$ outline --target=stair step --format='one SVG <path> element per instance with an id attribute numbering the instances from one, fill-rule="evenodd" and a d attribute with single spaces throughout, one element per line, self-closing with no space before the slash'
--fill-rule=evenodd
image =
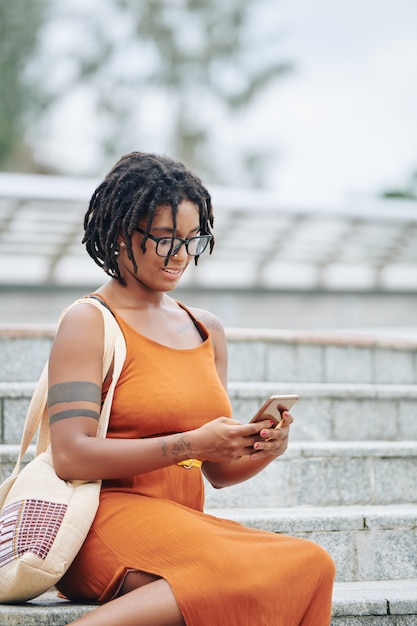
<path id="1" fill-rule="evenodd" d="M 208 487 L 206 491 L 207 506 L 228 507 L 232 506 L 265 507 L 364 505 L 384 505 L 406 503 L 417 503 L 417 441 L 401 442 L 377 442 L 292 442 L 284 455 L 273 462 L 262 472 L 248 481 L 220 490 L 215 490 Z M 0 480 L 9 476 L 16 462 L 18 451 L 18 445 L 0 445 Z"/>
<path id="2" fill-rule="evenodd" d="M 9 444 L 15 444 L 20 443 L 28 407 L 35 388 L 35 382 L 0 382 L 0 443 Z"/>
<path id="3" fill-rule="evenodd" d="M 55 591 L 51 590 L 35 599 L 25 603 L 17 605 L 10 605 L 0 604 L 0 625 L 5 626 L 64 626 L 76 620 L 89 611 L 95 608 L 96 605 L 74 604 L 62 599 L 58 598 Z"/>
<path id="4" fill-rule="evenodd" d="M 48 325 L 33 325 L 13 327 L 5 325 L 0 325 L 0 379 L 3 381 L 37 381 L 48 358 L 55 331 L 55 327 Z"/>
<path id="5" fill-rule="evenodd" d="M 246 381 L 283 381 L 336 382 L 386 383 L 413 384 L 417 383 L 417 340 L 360 334 L 344 331 L 331 332 L 315 331 L 292 331 L 244 329 L 228 329 L 227 334 L 230 365 L 229 372 L 229 380 Z"/>
<path id="6" fill-rule="evenodd" d="M 237 381 L 268 381 L 283 380 L 294 382 L 301 380 L 312 382 L 342 382 L 417 384 L 417 339 L 398 338 L 382 335 L 363 334 L 346 331 L 292 331 L 264 329 L 245 329 L 227 328 L 226 333 L 229 352 L 229 379 Z M 0 363 L 1 381 L 28 381 L 37 380 L 49 353 L 55 330 L 55 325 L 0 326 Z"/>
<path id="7" fill-rule="evenodd" d="M 417 622 L 417 579 L 409 580 L 370 581 L 364 582 L 336 583 L 333 596 L 333 615 L 331 626 L 415 626 Z"/>
<path id="8" fill-rule="evenodd" d="M 334 588 L 331 626 L 414 626 L 417 622 L 417 579 L 409 580 L 383 581 L 370 581 L 358 583 L 336 583 Z M 89 611 L 94 609 L 96 605 L 85 605 L 73 604 L 57 598 L 54 591 L 49 591 L 38 598 L 22 605 L 0 605 L 0 623 L 5 626 L 64 626 Z"/>
<path id="9" fill-rule="evenodd" d="M 386 384 L 279 382 L 231 382 L 228 387 L 235 417 L 245 422 L 250 418 L 269 395 L 295 393 L 299 395 L 299 399 L 291 411 L 295 419 L 291 429 L 291 441 L 324 440 L 346 441 L 371 440 L 386 440 L 417 439 L 417 385 Z"/>
<path id="10" fill-rule="evenodd" d="M 389 580 L 411 578 L 417 578 L 417 505 L 372 506 L 306 507 L 282 508 L 222 508 L 208 507 L 206 511 L 218 517 L 235 520 L 249 527 L 305 538 L 321 545 L 326 549 L 335 561 L 337 573 L 336 580 L 345 582 L 375 580 Z"/>
<path id="11" fill-rule="evenodd" d="M 385 505 L 397 503 L 417 503 L 417 441 L 403 442 L 292 442 L 284 455 L 273 462 L 259 474 L 248 481 L 229 487 L 224 490 L 207 490 L 207 506 L 227 507 L 232 506 L 260 507 L 277 506 L 300 506 L 379 505 Z"/>
<path id="12" fill-rule="evenodd" d="M 0 444 L 0 484 L 8 477 L 10 476 L 16 464 L 20 449 L 20 445 L 14 444 Z M 22 467 L 33 459 L 35 454 L 35 446 L 33 443 L 29 448 L 23 459 L 21 466 Z"/>
<path id="13" fill-rule="evenodd" d="M 402 385 L 396 384 L 384 385 L 352 383 L 348 384 L 272 382 L 230 382 L 229 393 L 232 403 L 235 417 L 244 422 L 248 421 L 269 395 L 284 393 L 298 393 L 299 399 L 292 410 L 295 420 L 291 430 L 291 441 L 326 440 L 342 441 L 373 440 L 417 440 L 417 385 Z M 35 382 L 0 382 L 0 443 L 19 443 L 27 410 L 35 386 Z"/>

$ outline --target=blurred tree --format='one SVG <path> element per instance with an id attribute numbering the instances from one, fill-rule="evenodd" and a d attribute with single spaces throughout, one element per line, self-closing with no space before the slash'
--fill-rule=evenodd
<path id="1" fill-rule="evenodd" d="M 247 141 L 244 117 L 248 109 L 273 81 L 290 70 L 290 64 L 280 59 L 277 12 L 271 20 L 268 9 L 275 0 L 92 0 L 86 3 L 80 0 L 62 0 L 52 4 L 43 54 L 38 57 L 38 69 L 47 67 L 42 76 L 43 88 L 52 96 L 74 101 L 77 93 L 85 104 L 86 119 L 92 118 L 108 161 L 133 146 L 161 150 L 155 138 L 157 134 L 164 137 L 163 150 L 182 160 L 213 182 L 220 183 L 230 182 L 231 169 L 238 170 L 248 185 L 262 184 L 262 172 L 269 156 L 268 149 L 258 143 L 252 148 Z M 239 146 L 226 145 L 222 128 L 227 130 L 239 115 L 243 118 L 241 124 L 244 130 L 239 137 Z M 45 7 L 42 1 L 20 0 L 9 4 L 24 10 L 21 6 Z M 38 14 L 31 18 L 29 41 L 37 42 L 31 30 L 36 30 L 41 14 L 41 8 Z M 19 98 L 29 110 L 30 100 L 19 83 Z M 226 168 L 219 157 L 226 149 L 233 155 Z M 74 121 L 76 105 L 68 108 L 67 124 Z M 11 71 L 21 75 L 22 64 Z M 21 27 L 19 37 L 25 38 L 26 29 Z M 45 127 L 37 133 L 45 134 Z"/>
<path id="2" fill-rule="evenodd" d="M 90 14 L 90 33 L 94 35 L 95 44 L 78 51 L 81 59 L 79 80 L 94 87 L 98 115 L 102 118 L 103 144 L 109 156 L 113 157 L 126 149 L 136 131 L 140 141 L 152 125 L 164 127 L 168 151 L 215 182 L 227 182 L 232 167 L 226 172 L 218 163 L 218 152 L 224 150 L 224 145 L 217 145 L 215 136 L 217 124 L 231 116 L 246 110 L 271 82 L 290 70 L 290 64 L 279 59 L 276 19 L 268 23 L 268 8 L 262 0 L 148 0 L 110 0 L 111 26 L 108 12 L 102 11 L 101 16 Z M 262 184 L 262 170 L 268 155 L 259 146 L 254 150 L 245 145 L 234 158 L 239 164 L 234 168 L 244 172 L 247 184 Z M 165 104 L 156 104 L 150 120 L 149 109 L 157 102 Z"/>
<path id="3" fill-rule="evenodd" d="M 417 200 L 417 170 L 410 175 L 408 183 L 407 183 L 402 187 L 388 189 L 382 192 L 382 197 L 391 199 L 393 198 L 413 200 Z"/>
<path id="4" fill-rule="evenodd" d="M 148 52 L 145 58 L 138 54 L 136 58 L 137 74 L 141 75 L 144 83 L 165 93 L 169 103 L 171 115 L 171 142 L 173 153 L 200 171 L 205 171 L 217 180 L 225 179 L 217 169 L 215 155 L 210 152 L 210 140 L 216 118 L 212 113 L 221 110 L 226 117 L 246 109 L 272 81 L 290 69 L 290 65 L 280 59 L 277 50 L 277 24 L 272 22 L 265 28 L 271 15 L 264 3 L 254 0 L 151 0 L 139 3 L 134 0 L 115 0 L 116 4 L 132 19 L 138 41 L 146 45 Z M 261 150 L 251 151 L 247 146 L 239 157 L 250 183 L 261 182 L 260 171 L 265 155 Z"/>
<path id="5" fill-rule="evenodd" d="M 30 154 L 25 142 L 25 128 L 30 124 L 32 119 L 38 115 L 45 105 L 45 101 L 41 84 L 31 75 L 30 64 L 37 51 L 41 27 L 45 21 L 48 8 L 49 0 L 20 0 L 16 1 L 0 0 L 0 76 L 1 86 L 0 109 L 0 168 L 13 167 L 16 161 L 25 158 L 30 160 Z"/>

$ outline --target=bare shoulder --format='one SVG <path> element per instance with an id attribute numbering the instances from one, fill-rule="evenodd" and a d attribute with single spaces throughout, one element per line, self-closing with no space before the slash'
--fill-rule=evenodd
<path id="1" fill-rule="evenodd" d="M 104 327 L 103 318 L 102 314 L 98 308 L 86 302 L 77 304 L 68 310 L 62 319 L 56 334 L 55 344 L 70 344 L 75 349 L 87 349 L 92 347 L 93 345 L 97 347 L 103 345 Z"/>
<path id="2" fill-rule="evenodd" d="M 202 309 L 196 308 L 190 308 L 190 310 L 196 318 L 203 323 L 205 327 L 209 330 L 215 354 L 215 365 L 221 381 L 227 391 L 227 371 L 228 365 L 227 344 L 225 332 L 223 325 L 217 316 L 212 313 Z"/>
<path id="3" fill-rule="evenodd" d="M 189 309 L 196 318 L 203 323 L 210 332 L 215 332 L 219 333 L 224 334 L 224 327 L 222 323 L 218 317 L 212 313 L 206 310 L 199 308 L 189 307 Z"/>
<path id="4" fill-rule="evenodd" d="M 88 325 L 98 325 L 96 324 L 104 318 L 99 308 L 87 302 L 80 302 L 71 307 L 65 314 L 61 322 L 60 327 L 67 325 L 78 325 L 76 327 Z"/>
<path id="5" fill-rule="evenodd" d="M 52 346 L 49 358 L 49 386 L 55 385 L 65 381 L 77 381 L 84 380 L 101 384 L 103 354 L 104 350 L 104 328 L 103 317 L 99 309 L 87 303 L 82 303 L 74 306 L 67 311 L 59 326 Z"/>

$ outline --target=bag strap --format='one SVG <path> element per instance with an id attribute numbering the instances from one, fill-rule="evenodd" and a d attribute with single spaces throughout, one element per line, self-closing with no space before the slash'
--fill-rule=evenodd
<path id="1" fill-rule="evenodd" d="M 102 380 L 104 380 L 113 361 L 113 373 L 111 383 L 101 410 L 97 430 L 97 436 L 105 437 L 107 431 L 114 391 L 126 357 L 126 346 L 123 334 L 111 310 L 97 298 L 87 297 L 75 301 L 63 311 L 59 319 L 58 328 L 67 312 L 76 305 L 87 303 L 93 305 L 102 312 L 104 324 L 104 347 L 102 373 Z M 48 363 L 46 363 L 31 400 L 24 425 L 19 456 L 15 467 L 12 476 L 18 475 L 22 460 L 39 426 L 39 432 L 36 449 L 36 455 L 46 450 L 50 442 L 50 436 L 49 423 L 47 415 L 48 373 Z"/>

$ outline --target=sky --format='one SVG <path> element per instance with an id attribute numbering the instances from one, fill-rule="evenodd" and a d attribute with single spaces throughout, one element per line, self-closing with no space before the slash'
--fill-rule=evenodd
<path id="1" fill-rule="evenodd" d="M 413 171 L 417 170 L 417 2 L 410 0 L 286 0 L 279 3 L 286 36 L 284 47 L 294 61 L 296 72 L 278 85 L 272 107 L 263 101 L 265 124 L 268 112 L 274 128 L 273 139 L 280 147 L 279 167 L 269 184 L 279 190 L 282 198 L 297 202 L 325 199 L 347 201 L 356 197 L 372 195 L 387 187 L 405 184 Z"/>
<path id="2" fill-rule="evenodd" d="M 406 185 L 417 164 L 417 1 L 411 0 L 263 0 L 270 10 L 279 12 L 282 55 L 294 63 L 294 71 L 280 80 L 260 97 L 252 111 L 237 123 L 225 123 L 214 130 L 225 144 L 231 141 L 236 148 L 243 141 L 275 151 L 277 155 L 267 178 L 267 187 L 276 192 L 281 201 L 296 204 L 354 201 L 358 197 L 374 197 L 386 189 Z M 56 118 L 52 134 L 41 150 L 46 161 L 66 160 L 69 173 L 74 173 L 82 167 L 90 168 L 97 155 L 94 146 L 95 133 L 93 125 L 86 123 L 82 133 L 72 128 L 67 114 L 70 106 L 76 119 L 88 118 L 88 107 L 73 100 Z M 151 144 L 144 149 L 154 149 Z"/>

